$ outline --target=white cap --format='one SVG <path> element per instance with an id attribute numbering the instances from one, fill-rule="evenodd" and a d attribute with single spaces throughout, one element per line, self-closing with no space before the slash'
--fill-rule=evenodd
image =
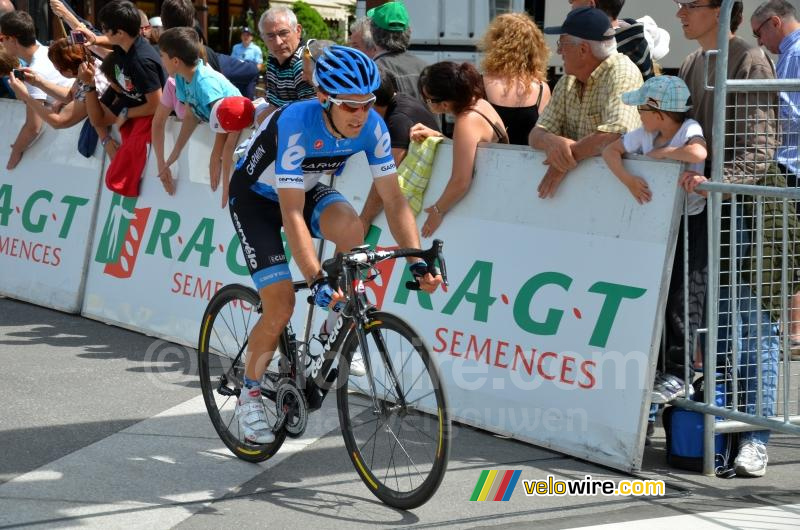
<path id="1" fill-rule="evenodd" d="M 163 25 L 161 17 L 157 16 L 158 17 L 153 17 L 149 19 L 149 23 L 151 27 L 163 27 Z"/>

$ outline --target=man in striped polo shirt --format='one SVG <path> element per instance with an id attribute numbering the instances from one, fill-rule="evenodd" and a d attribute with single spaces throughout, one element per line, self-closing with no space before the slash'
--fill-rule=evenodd
<path id="1" fill-rule="evenodd" d="M 279 108 L 293 101 L 315 97 L 315 89 L 303 79 L 301 34 L 302 28 L 292 10 L 286 7 L 272 7 L 263 13 L 259 22 L 259 28 L 261 35 L 269 50 L 270 54 L 267 62 L 266 77 L 267 100 L 273 108 Z"/>

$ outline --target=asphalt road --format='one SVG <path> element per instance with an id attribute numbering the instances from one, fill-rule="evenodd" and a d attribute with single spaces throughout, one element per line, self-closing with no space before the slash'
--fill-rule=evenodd
<path id="1" fill-rule="evenodd" d="M 468 501 L 483 469 L 520 469 L 522 479 L 567 478 L 625 479 L 629 476 L 560 454 L 465 427 L 455 427 L 452 454 L 446 478 L 433 500 L 415 511 L 403 512 L 383 506 L 370 494 L 355 473 L 344 449 L 333 399 L 312 416 L 305 437 L 287 442 L 275 458 L 258 466 L 237 460 L 225 448 L 210 425 L 200 394 L 193 351 L 94 321 L 0 298 L 0 400 L 0 527 L 206 528 L 235 527 L 471 527 L 536 526 L 540 528 L 567 528 L 611 525 L 615 528 L 800 528 L 800 439 L 776 434 L 771 442 L 768 475 L 759 479 L 716 479 L 665 467 L 663 431 L 659 430 L 654 445 L 646 450 L 642 478 L 665 480 L 667 489 L 665 497 L 527 497 L 520 481 L 509 502 L 472 502 Z"/>

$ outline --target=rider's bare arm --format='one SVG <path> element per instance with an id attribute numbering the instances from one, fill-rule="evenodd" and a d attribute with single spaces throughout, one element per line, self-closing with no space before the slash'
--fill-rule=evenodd
<path id="1" fill-rule="evenodd" d="M 406 248 L 420 248 L 419 235 L 413 214 L 399 186 L 396 173 L 375 179 L 375 188 L 383 203 L 391 233 L 399 245 Z M 409 261 L 419 261 L 418 258 L 410 258 Z"/>
<path id="2" fill-rule="evenodd" d="M 293 258 L 304 277 L 309 284 L 313 283 L 321 269 L 314 247 L 311 235 L 306 225 L 303 215 L 303 210 L 305 203 L 305 192 L 301 189 L 277 188 L 277 192 L 283 221 L 284 229 Z"/>

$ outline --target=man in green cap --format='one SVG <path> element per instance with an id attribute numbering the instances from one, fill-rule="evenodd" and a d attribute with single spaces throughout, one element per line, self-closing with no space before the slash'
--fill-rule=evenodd
<path id="1" fill-rule="evenodd" d="M 411 34 L 408 12 L 403 4 L 399 2 L 388 2 L 380 6 L 369 10 L 367 14 L 371 21 L 371 32 L 377 51 L 373 58 L 378 65 L 394 74 L 397 84 L 397 92 L 411 95 L 419 99 L 417 84 L 420 72 L 425 68 L 426 64 L 423 60 L 407 52 Z"/>

